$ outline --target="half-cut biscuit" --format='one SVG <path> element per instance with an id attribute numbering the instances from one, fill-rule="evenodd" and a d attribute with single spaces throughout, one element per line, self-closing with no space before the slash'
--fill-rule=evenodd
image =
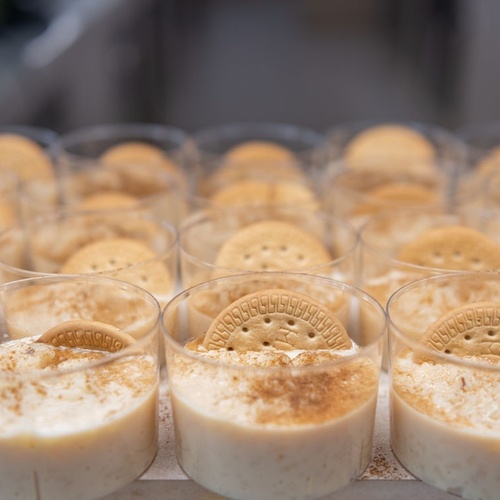
<path id="1" fill-rule="evenodd" d="M 251 204 L 258 205 L 288 205 L 293 206 L 298 205 L 310 209 L 314 209 L 318 207 L 318 202 L 313 191 L 302 184 L 281 182 L 272 183 L 268 182 L 252 180 L 243 180 L 231 184 L 219 190 L 211 196 L 211 201 L 217 204 L 226 206 Z"/>
<path id="2" fill-rule="evenodd" d="M 307 269 L 330 262 L 333 258 L 323 243 L 314 235 L 294 224 L 278 220 L 267 220 L 251 224 L 238 231 L 221 246 L 214 265 L 221 267 L 241 270 L 264 271 L 295 270 Z"/>
<path id="3" fill-rule="evenodd" d="M 0 134 L 0 170 L 5 170 L 13 172 L 23 180 L 29 180 L 38 177 L 45 177 L 53 175 L 53 168 L 51 160 L 43 148 L 34 141 L 21 135 L 10 133 Z"/>
<path id="4" fill-rule="evenodd" d="M 274 349 L 283 350 L 348 349 L 352 347 L 352 343 L 343 325 L 331 310 L 308 295 L 284 289 L 267 289 L 246 295 L 238 299 L 222 310 L 210 325 L 205 335 L 203 346 L 208 349 L 222 349 L 240 352 Z"/>
<path id="5" fill-rule="evenodd" d="M 440 352 L 461 357 L 468 356 L 480 357 L 500 362 L 500 303 L 484 301 L 462 305 L 445 314 L 429 327 L 423 336 L 422 341 L 427 345 Z"/>
<path id="6" fill-rule="evenodd" d="M 100 273 L 110 275 L 144 288 L 152 294 L 163 304 L 173 289 L 173 278 L 167 267 L 154 251 L 144 242 L 128 238 L 112 238 L 97 241 L 87 244 L 71 255 L 61 267 L 59 272 L 66 274 L 79 274 Z"/>
<path id="7" fill-rule="evenodd" d="M 112 325 L 96 321 L 76 320 L 71 320 L 59 324 L 49 329 L 38 338 L 37 342 L 50 344 L 54 346 L 60 346 L 76 348 L 115 352 L 131 345 L 135 342 L 134 338 Z"/>
<path id="8" fill-rule="evenodd" d="M 353 138 L 347 146 L 344 155 L 344 159 L 350 168 L 362 170 L 394 170 L 405 171 L 428 170 L 435 158 L 435 150 L 431 142 L 419 132 L 407 126 L 396 124 L 385 124 L 371 127 L 361 132 Z"/>
<path id="9" fill-rule="evenodd" d="M 393 182 L 389 183 L 385 183 L 369 190 L 364 193 L 368 199 L 367 201 L 359 204 L 353 209 L 353 215 L 357 215 L 374 214 L 390 207 L 425 205 L 432 205 L 438 201 L 438 197 L 431 189 L 415 183 Z"/>
<path id="10" fill-rule="evenodd" d="M 454 270 L 489 271 L 500 269 L 500 245 L 494 240 L 483 233 L 471 227 L 454 225 L 433 228 L 425 231 L 414 239 L 403 245 L 398 254 L 398 260 L 421 266 Z"/>

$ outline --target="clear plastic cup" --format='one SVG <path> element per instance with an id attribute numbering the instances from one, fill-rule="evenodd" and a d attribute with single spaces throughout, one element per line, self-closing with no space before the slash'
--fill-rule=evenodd
<path id="1" fill-rule="evenodd" d="M 0 231 L 20 221 L 19 192 L 19 178 L 11 172 L 5 171 L 0 171 Z"/>
<path id="2" fill-rule="evenodd" d="M 479 262 L 476 268 L 472 269 L 476 264 L 459 255 L 452 261 L 439 265 L 439 256 L 436 256 L 436 265 L 423 265 L 407 261 L 400 257 L 403 247 L 427 232 L 453 226 L 469 228 L 487 237 L 490 241 L 498 244 L 498 249 L 500 253 L 500 214 L 464 210 L 457 212 L 450 212 L 437 209 L 401 209 L 375 216 L 359 230 L 360 265 L 359 286 L 372 295 L 384 306 L 389 298 L 396 290 L 414 280 L 450 272 L 462 272 L 470 270 L 483 270 L 496 271 L 496 269 L 482 269 L 483 264 Z"/>
<path id="3" fill-rule="evenodd" d="M 500 121 L 487 121 L 489 122 L 471 123 L 460 128 L 456 133 L 464 143 L 467 149 L 467 155 L 468 171 L 473 174 L 485 175 L 500 167 Z"/>
<path id="4" fill-rule="evenodd" d="M 281 179 L 315 178 L 324 160 L 324 136 L 311 129 L 290 124 L 265 122 L 232 123 L 209 127 L 195 132 L 192 136 L 192 155 L 196 168 L 197 180 L 195 192 L 204 195 L 210 194 L 228 182 L 243 179 L 253 175 L 262 176 L 274 176 Z"/>
<path id="5" fill-rule="evenodd" d="M 58 138 L 58 134 L 52 130 L 40 127 L 28 126 L 5 125 L 0 127 L 0 172 L 10 173 L 18 177 L 18 186 L 16 190 L 17 217 L 28 217 L 35 213 L 47 212 L 57 207 L 58 201 L 58 185 L 54 165 L 52 150 L 53 145 Z M 4 178 L 2 178 L 2 191 L 4 188 Z"/>
<path id="6" fill-rule="evenodd" d="M 355 278 L 357 239 L 357 232 L 351 225 L 344 221 L 321 212 L 315 212 L 282 208 L 277 214 L 269 214 L 267 209 L 241 210 L 235 209 L 228 210 L 205 210 L 191 216 L 179 227 L 179 253 L 182 287 L 187 288 L 198 283 L 229 274 L 236 274 L 248 271 L 280 271 L 299 272 L 326 276 L 352 284 Z M 245 242 L 253 232 L 258 240 Z M 277 237 L 276 231 L 281 231 L 281 237 Z M 282 241 L 288 234 L 289 241 Z M 297 228 L 296 233 L 292 229 Z"/>
<path id="7" fill-rule="evenodd" d="M 162 322 L 166 351 L 168 380 L 173 412 L 177 457 L 182 468 L 191 479 L 215 493 L 235 499 L 311 499 L 330 494 L 359 477 L 370 461 L 383 339 L 386 325 L 385 312 L 376 301 L 360 290 L 343 283 L 322 277 L 289 273 L 249 273 L 224 277 L 197 285 L 179 294 L 163 309 Z M 299 309 L 310 300 L 320 304 L 316 310 L 332 312 L 358 347 L 352 347 L 338 358 L 329 356 L 329 351 L 296 350 L 292 352 L 268 348 L 265 341 L 258 346 L 263 350 L 240 352 L 236 349 L 205 350 L 199 344 L 214 318 L 205 312 L 204 305 L 217 306 L 219 315 L 227 307 L 232 308 L 235 298 L 271 289 L 286 298 L 287 294 L 301 294 L 298 302 L 282 302 L 283 308 L 299 314 Z M 262 318 L 270 336 L 280 335 L 279 321 L 274 316 Z M 308 338 L 321 334 L 322 328 L 313 313 Z M 260 315 L 258 306 L 237 328 L 244 333 L 247 321 Z M 291 320 L 283 328 L 294 329 L 295 322 Z M 270 295 L 269 304 L 275 303 Z"/>
<path id="8" fill-rule="evenodd" d="M 135 284 L 151 292 L 163 307 L 175 293 L 178 283 L 178 263 L 177 232 L 172 225 L 154 218 L 140 210 L 131 209 L 96 211 L 64 211 L 43 215 L 24 224 L 12 226 L 0 233 L 0 278 L 2 282 L 50 274 L 96 274 L 112 277 Z"/>
<path id="9" fill-rule="evenodd" d="M 435 167 L 450 169 L 448 173 L 457 174 L 459 169 L 463 168 L 466 160 L 466 148 L 461 138 L 456 134 L 446 129 L 430 123 L 402 120 L 389 121 L 373 120 L 363 120 L 340 123 L 330 128 L 326 133 L 328 156 L 332 167 L 339 160 L 348 164 L 350 168 L 368 170 L 389 169 L 399 171 L 419 171 L 422 175 L 435 170 Z"/>
<path id="10" fill-rule="evenodd" d="M 132 203 L 147 204 L 152 212 L 158 217 L 175 224 L 180 220 L 182 211 L 180 193 L 187 189 L 188 180 L 185 161 L 185 148 L 187 144 L 187 134 L 181 130 L 174 127 L 157 124 L 126 123 L 99 125 L 76 130 L 61 136 L 53 148 L 61 181 L 62 204 L 75 208 L 87 207 L 97 195 L 110 194 L 124 198 L 128 197 Z M 117 207 L 109 204 L 108 208 Z"/>
<path id="11" fill-rule="evenodd" d="M 0 285 L 0 301 L 2 312 L 0 343 L 0 397 L 2 401 L 0 416 L 0 480 L 2 497 L 23 500 L 59 500 L 94 499 L 115 491 L 140 476 L 153 460 L 158 449 L 159 347 L 159 304 L 148 292 L 131 284 L 103 277 L 61 276 L 26 279 Z M 108 335 L 109 329 L 119 331 L 128 341 L 119 345 Z M 37 341 L 43 334 L 51 336 L 54 330 L 67 341 Z"/>
<path id="12" fill-rule="evenodd" d="M 470 500 L 496 500 L 500 489 L 499 465 L 500 461 L 500 424 L 499 413 L 500 353 L 498 304 L 500 304 L 500 276 L 496 273 L 482 273 L 478 272 L 436 276 L 416 281 L 401 288 L 390 298 L 387 307 L 389 322 L 390 361 L 391 444 L 396 457 L 416 477 L 437 488 Z M 486 349 L 490 346 L 491 356 L 476 351 L 483 342 Z M 488 309 L 494 313 L 482 315 Z M 449 342 L 456 342 L 452 349 Z M 462 308 L 457 315 L 456 308 Z"/>
<path id="13" fill-rule="evenodd" d="M 357 228 L 361 228 L 363 224 L 378 214 L 411 207 L 433 208 L 439 207 L 445 209 L 454 206 L 455 202 L 451 186 L 446 176 L 439 173 L 428 178 L 420 178 L 411 174 L 394 172 L 367 172 L 348 169 L 344 169 L 340 172 L 336 172 L 324 179 L 323 187 L 322 202 L 325 212 L 346 220 Z"/>

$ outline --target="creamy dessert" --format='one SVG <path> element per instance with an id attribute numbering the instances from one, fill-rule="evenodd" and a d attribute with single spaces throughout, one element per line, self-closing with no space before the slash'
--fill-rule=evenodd
<path id="1" fill-rule="evenodd" d="M 387 307 L 390 324 L 390 361 L 391 446 L 396 456 L 409 471 L 423 481 L 440 489 L 470 500 L 497 500 L 500 489 L 500 285 L 497 273 L 475 272 L 450 274 L 415 282 L 404 287 L 392 296 Z"/>
<path id="2" fill-rule="evenodd" d="M 215 371 L 210 365 L 188 363 L 182 367 L 177 364 L 173 369 L 182 372 L 171 386 L 171 395 L 176 426 L 177 451 L 180 464 L 191 478 L 213 491 L 235 498 L 264 498 L 269 499 L 318 498 L 344 486 L 363 472 L 371 457 L 373 422 L 376 404 L 377 368 L 368 362 L 348 367 L 324 369 L 312 374 L 299 374 L 294 377 L 292 368 L 277 368 L 275 377 L 261 377 L 259 368 L 247 369 L 252 363 L 248 354 L 238 358 L 241 365 L 236 369 Z M 261 367 L 274 361 L 269 353 L 260 354 Z M 311 355 L 311 363 L 318 362 L 321 358 Z M 221 362 L 222 356 L 208 358 Z"/>
<path id="3" fill-rule="evenodd" d="M 469 369 L 459 365 L 418 361 L 410 351 L 405 351 L 395 359 L 392 371 L 391 409 L 392 415 L 391 444 L 396 455 L 403 465 L 420 479 L 441 489 L 468 499 L 483 500 L 497 500 L 500 489 L 500 362 L 490 369 Z"/>
<path id="4" fill-rule="evenodd" d="M 342 323 L 328 308 L 308 295 L 287 289 L 262 289 L 231 301 L 207 326 L 187 315 L 187 329 L 191 339 L 183 346 L 173 347 L 168 331 L 183 328 L 172 304 L 166 308 L 164 317 L 167 336 L 167 364 L 178 460 L 184 471 L 195 481 L 218 494 L 237 499 L 314 499 L 336 491 L 358 477 L 368 465 L 371 453 L 379 374 L 378 356 L 370 356 L 350 338 Z"/>
<path id="5" fill-rule="evenodd" d="M 157 432 L 158 384 L 157 363 L 153 356 L 141 350 L 117 357 L 109 352 L 52 345 L 35 341 L 36 336 L 0 343 L 0 398 L 2 409 L 0 413 L 0 489 L 2 498 L 49 500 L 90 499 L 100 497 L 117 489 L 139 476 L 154 458 L 157 448 Z"/>

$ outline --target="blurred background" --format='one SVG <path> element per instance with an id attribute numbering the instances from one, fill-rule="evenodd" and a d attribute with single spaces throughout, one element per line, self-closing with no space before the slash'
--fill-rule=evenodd
<path id="1" fill-rule="evenodd" d="M 210 125 L 238 121 L 268 121 L 293 123 L 322 131 L 335 124 L 349 120 L 370 119 L 405 119 L 430 122 L 452 129 L 471 122 L 500 119 L 500 65 L 498 59 L 500 32 L 496 25 L 500 15 L 499 0 L 65 0 L 0 0 L 0 124 L 21 124 L 47 127 L 61 133 L 83 126 L 122 121 L 159 122 L 183 128 L 189 132 Z"/>

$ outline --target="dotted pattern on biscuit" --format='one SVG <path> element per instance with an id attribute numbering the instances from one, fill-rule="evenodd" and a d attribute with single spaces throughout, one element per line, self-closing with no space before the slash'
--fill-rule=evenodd
<path id="1" fill-rule="evenodd" d="M 473 228 L 464 226 L 442 226 L 425 231 L 421 234 L 401 247 L 398 256 L 399 260 L 417 265 L 444 269 L 480 271 L 500 270 L 500 245 L 483 233 Z"/>
<path id="2" fill-rule="evenodd" d="M 421 339 L 430 347 L 441 352 L 458 356 L 477 356 L 500 361 L 500 303 L 494 302 L 478 302 L 461 306 L 447 313 L 430 326 Z"/>
<path id="3" fill-rule="evenodd" d="M 224 349 L 242 352 L 272 349 L 288 350 L 303 349 L 350 349 L 352 343 L 344 327 L 331 310 L 307 295 L 281 289 L 271 289 L 256 292 L 242 297 L 232 303 L 221 312 L 211 324 L 205 336 L 203 344 L 206 349 Z"/>
<path id="4" fill-rule="evenodd" d="M 303 269 L 328 263 L 333 259 L 328 250 L 319 239 L 312 234 L 293 224 L 277 220 L 270 220 L 255 223 L 245 227 L 237 232 L 222 245 L 215 261 L 215 266 L 245 270 L 261 270 L 266 271 Z"/>
<path id="5" fill-rule="evenodd" d="M 95 321 L 72 320 L 59 324 L 45 332 L 37 341 L 50 344 L 54 346 L 62 346 L 74 348 L 89 349 L 108 351 L 112 353 L 116 352 L 130 345 L 134 342 L 133 338 L 111 325 Z"/>

